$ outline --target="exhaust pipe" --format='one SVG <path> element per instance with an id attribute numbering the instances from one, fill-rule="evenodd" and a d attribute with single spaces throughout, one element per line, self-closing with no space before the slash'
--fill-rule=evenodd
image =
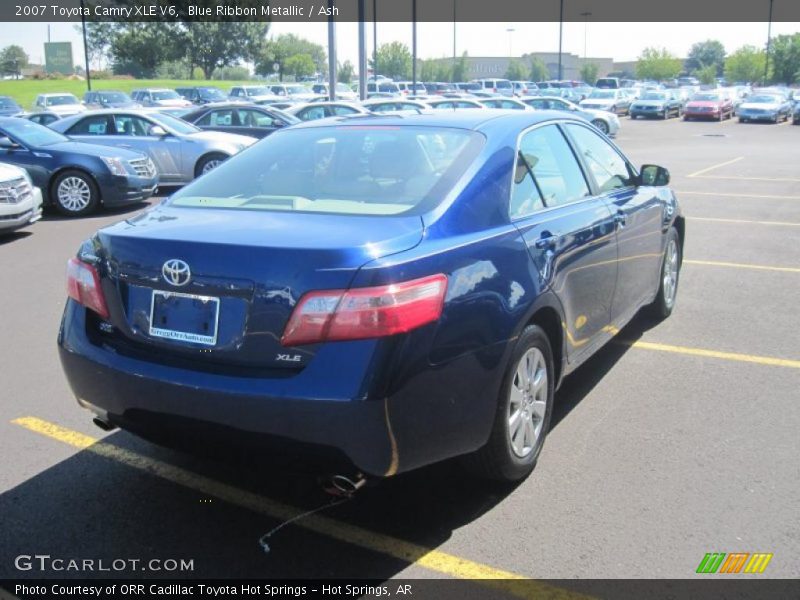
<path id="1" fill-rule="evenodd" d="M 113 430 L 117 428 L 117 427 L 107 420 L 99 416 L 95 416 L 92 421 L 97 427 L 104 431 L 108 432 Z"/>
<path id="2" fill-rule="evenodd" d="M 324 491 L 334 496 L 341 497 L 352 497 L 358 490 L 366 485 L 367 481 L 363 474 L 359 473 L 353 477 L 349 477 L 344 475 L 335 475 L 323 483 L 323 487 Z"/>

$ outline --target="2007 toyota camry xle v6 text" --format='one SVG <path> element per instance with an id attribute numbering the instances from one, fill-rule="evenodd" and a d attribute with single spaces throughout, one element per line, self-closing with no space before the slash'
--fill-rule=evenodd
<path id="1" fill-rule="evenodd" d="M 643 306 L 662 318 L 673 311 L 682 256 L 684 222 L 664 168 L 648 164 L 637 171 L 611 142 L 588 123 L 560 112 L 483 111 L 388 116 L 368 115 L 321 120 L 281 130 L 229 160 L 144 213 L 96 232 L 67 264 L 68 299 L 58 340 L 63 367 L 80 405 L 94 412 L 100 425 L 120 427 L 165 444 L 180 447 L 257 448 L 259 455 L 300 457 L 369 476 L 388 476 L 461 454 L 480 474 L 500 480 L 518 480 L 531 472 L 546 436 L 558 383 L 613 336 Z"/>

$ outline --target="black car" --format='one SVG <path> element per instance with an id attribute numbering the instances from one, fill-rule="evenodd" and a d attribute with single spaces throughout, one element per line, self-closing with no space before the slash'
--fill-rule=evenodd
<path id="1" fill-rule="evenodd" d="M 253 105 L 237 103 L 207 105 L 184 114 L 181 118 L 204 130 L 217 131 L 244 135 L 260 138 L 266 137 L 278 129 L 300 122 L 297 118 L 282 111 L 268 106 Z"/>
<path id="2" fill-rule="evenodd" d="M 143 201 L 151 196 L 158 184 L 158 178 L 155 166 L 148 156 L 128 150 L 72 141 L 61 134 L 29 120 L 10 117 L 0 117 L 0 162 L 12 164 L 26 169 L 35 185 L 41 189 L 45 203 L 53 204 L 62 213 L 69 216 L 80 216 L 95 211 L 102 202 L 106 206 L 115 206 Z"/>
<path id="3" fill-rule="evenodd" d="M 205 105 L 211 103 L 225 102 L 228 98 L 228 95 L 218 88 L 211 86 L 191 86 L 187 87 L 179 87 L 174 89 L 179 95 L 196 105 Z"/>
<path id="4" fill-rule="evenodd" d="M 7 96 L 0 96 L 0 116 L 15 116 L 20 114 L 24 112 L 24 111 L 11 97 Z"/>

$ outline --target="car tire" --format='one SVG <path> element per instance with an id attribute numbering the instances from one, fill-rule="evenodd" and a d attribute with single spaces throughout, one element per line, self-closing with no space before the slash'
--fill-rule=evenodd
<path id="1" fill-rule="evenodd" d="M 554 361 L 550 342 L 544 330 L 536 325 L 528 325 L 517 339 L 506 369 L 499 395 L 492 430 L 488 441 L 481 449 L 467 457 L 467 464 L 471 471 L 482 478 L 509 483 L 521 480 L 528 476 L 534 468 L 548 431 L 554 403 Z"/>
<path id="2" fill-rule="evenodd" d="M 601 119 L 593 119 L 592 124 L 604 134 L 608 135 L 609 131 L 609 127 L 607 123 Z"/>
<path id="3" fill-rule="evenodd" d="M 669 113 L 670 113 L 669 109 L 665 108 L 663 114 L 663 120 L 668 120 L 670 115 Z"/>
<path id="4" fill-rule="evenodd" d="M 227 155 L 220 153 L 211 153 L 200 158 L 196 164 L 195 169 L 195 177 L 198 177 L 212 170 L 227 159 Z"/>
<path id="5" fill-rule="evenodd" d="M 739 123 L 746 123 L 747 121 L 747 119 L 742 117 L 739 117 Z"/>
<path id="6" fill-rule="evenodd" d="M 50 186 L 50 198 L 52 203 L 61 214 L 71 217 L 83 216 L 94 212 L 100 204 L 100 195 L 99 190 L 92 177 L 83 171 L 75 170 L 67 170 L 60 173 L 55 177 Z"/>
<path id="7" fill-rule="evenodd" d="M 682 251 L 679 235 L 675 227 L 671 227 L 667 235 L 666 242 L 659 273 L 659 287 L 655 300 L 648 306 L 650 315 L 660 321 L 670 316 L 674 308 L 678 289 L 680 270 L 682 262 Z"/>

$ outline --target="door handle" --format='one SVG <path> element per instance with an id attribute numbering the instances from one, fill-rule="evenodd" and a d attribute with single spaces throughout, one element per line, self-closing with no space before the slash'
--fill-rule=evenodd
<path id="1" fill-rule="evenodd" d="M 614 220 L 615 224 L 618 228 L 623 228 L 626 224 L 627 219 L 626 215 L 622 211 L 618 211 L 614 216 Z"/>
<path id="2" fill-rule="evenodd" d="M 543 234 L 543 236 L 536 240 L 534 244 L 537 249 L 550 249 L 554 247 L 557 243 L 560 237 L 556 235 L 551 235 Z"/>

